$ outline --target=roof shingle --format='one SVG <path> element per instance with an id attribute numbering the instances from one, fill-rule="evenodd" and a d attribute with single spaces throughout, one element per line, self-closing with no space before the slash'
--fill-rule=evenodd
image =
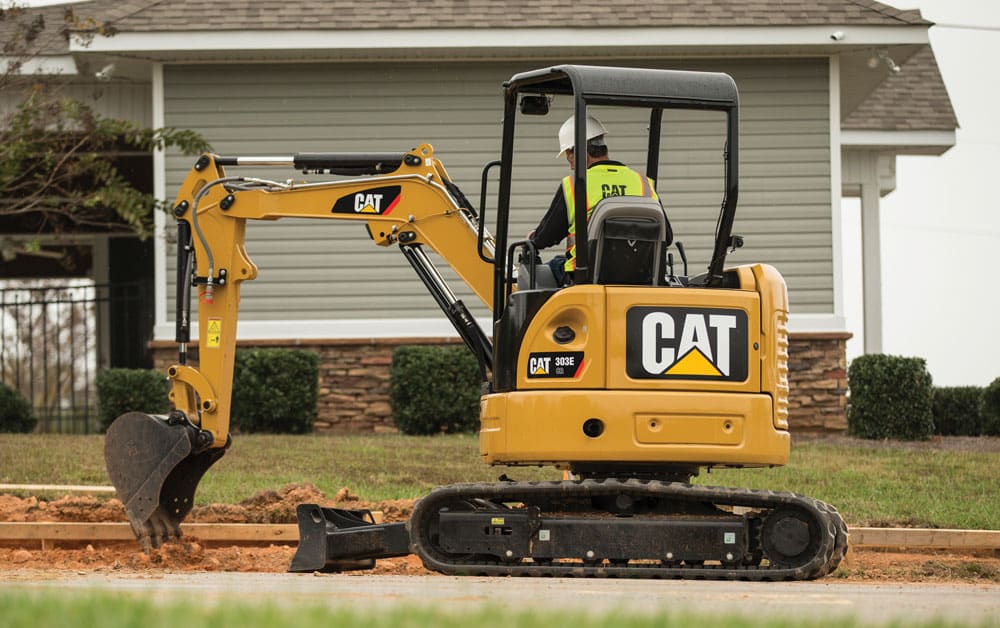
<path id="1" fill-rule="evenodd" d="M 244 30 L 403 29 L 424 28 L 461 29 L 621 26 L 672 27 L 790 26 L 815 25 L 870 25 L 874 26 L 931 25 L 915 10 L 900 10 L 872 0 L 703 0 L 699 2 L 688 0 L 619 0 L 610 6 L 605 0 L 511 0 L 501 3 L 484 0 L 367 0 L 330 0 L 320 3 L 297 0 L 220 0 L 210 3 L 187 0 L 156 0 L 121 2 L 95 0 L 92 5 L 104 8 L 121 32 L 154 32 Z"/>
<path id="2" fill-rule="evenodd" d="M 853 111 L 842 122 L 842 129 L 870 131 L 904 131 L 953 130 L 958 127 L 958 122 L 933 52 L 930 46 L 925 46 L 902 65 L 899 73 L 891 74 Z"/>

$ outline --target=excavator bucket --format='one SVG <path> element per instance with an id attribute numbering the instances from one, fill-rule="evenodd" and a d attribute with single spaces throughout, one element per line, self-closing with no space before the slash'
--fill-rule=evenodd
<path id="1" fill-rule="evenodd" d="M 131 526 L 144 551 L 160 546 L 165 540 L 181 537 L 180 523 L 192 508 L 194 493 L 201 478 L 210 466 L 225 453 L 226 448 L 206 448 L 198 446 L 200 431 L 179 413 L 168 416 L 131 412 L 118 417 L 109 427 L 105 440 L 105 461 L 109 477 L 123 503 Z"/>

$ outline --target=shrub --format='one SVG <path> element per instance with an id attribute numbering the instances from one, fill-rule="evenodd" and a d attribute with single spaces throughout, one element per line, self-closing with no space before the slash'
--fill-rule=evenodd
<path id="1" fill-rule="evenodd" d="M 984 389 L 974 386 L 964 386 L 962 387 L 938 387 L 934 389 L 933 410 L 935 433 L 940 435 L 953 436 L 976 436 L 980 434 L 982 429 L 981 401 Z"/>
<path id="2" fill-rule="evenodd" d="M 394 351 L 390 374 L 390 400 L 395 424 L 403 433 L 413 435 L 428 435 L 440 433 L 469 432 L 478 429 L 478 413 L 481 382 L 478 364 L 474 356 L 463 347 L 403 346 Z"/>
<path id="3" fill-rule="evenodd" d="M 869 439 L 884 439 L 888 438 L 908 440 L 928 439 L 933 433 L 933 392 L 932 379 L 926 368 L 926 361 L 922 358 L 912 358 L 879 354 L 861 356 L 853 360 L 848 370 L 849 402 L 846 410 L 850 434 Z"/>
<path id="4" fill-rule="evenodd" d="M 169 411 L 170 405 L 168 396 L 170 387 L 168 379 L 161 373 L 154 370 L 117 368 L 100 371 L 97 375 L 96 382 L 97 391 L 98 419 L 101 428 L 105 431 L 118 416 L 131 411 L 159 414 Z"/>
<path id="5" fill-rule="evenodd" d="M 1000 436 L 1000 376 L 991 382 L 983 391 L 981 399 L 981 415 L 982 419 L 981 434 L 993 436 Z"/>
<path id="6" fill-rule="evenodd" d="M 240 350 L 236 352 L 233 382 L 233 392 L 231 420 L 233 427 L 245 432 L 286 433 L 297 434 L 312 432 L 317 414 L 319 359 L 315 352 L 274 348 Z"/>
<path id="7" fill-rule="evenodd" d="M 31 405 L 18 391 L 0 382 L 0 432 L 28 433 L 32 431 L 38 422 L 33 413 Z"/>

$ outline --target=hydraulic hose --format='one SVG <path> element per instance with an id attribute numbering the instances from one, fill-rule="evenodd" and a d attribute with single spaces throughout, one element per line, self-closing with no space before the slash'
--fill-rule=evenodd
<path id="1" fill-rule="evenodd" d="M 272 187 L 280 189 L 287 189 L 287 185 L 268 180 L 245 177 L 221 177 L 205 185 L 195 196 L 192 203 L 191 218 L 191 223 L 198 238 L 206 252 L 208 267 L 206 282 L 205 298 L 206 302 L 211 302 L 213 298 L 213 280 L 215 273 L 214 256 L 200 227 L 197 210 L 201 199 L 215 186 L 228 183 L 250 183 L 250 186 L 236 186 L 240 189 L 250 189 L 254 187 Z"/>

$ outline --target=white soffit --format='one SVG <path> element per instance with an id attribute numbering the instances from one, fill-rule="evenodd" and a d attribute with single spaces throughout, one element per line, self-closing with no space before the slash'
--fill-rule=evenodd
<path id="1" fill-rule="evenodd" d="M 921 131 L 915 130 L 906 131 L 884 130 L 842 130 L 841 135 L 841 146 L 856 148 L 876 148 L 889 146 L 898 147 L 936 146 L 943 148 L 950 148 L 956 144 L 956 135 L 954 131 L 940 130 Z"/>
<path id="2" fill-rule="evenodd" d="M 68 54 L 58 56 L 38 56 L 26 59 L 18 70 L 17 75 L 62 75 L 71 76 L 79 74 L 74 58 Z M 11 63 L 15 61 L 12 57 L 0 57 L 0 68 L 9 68 Z"/>

